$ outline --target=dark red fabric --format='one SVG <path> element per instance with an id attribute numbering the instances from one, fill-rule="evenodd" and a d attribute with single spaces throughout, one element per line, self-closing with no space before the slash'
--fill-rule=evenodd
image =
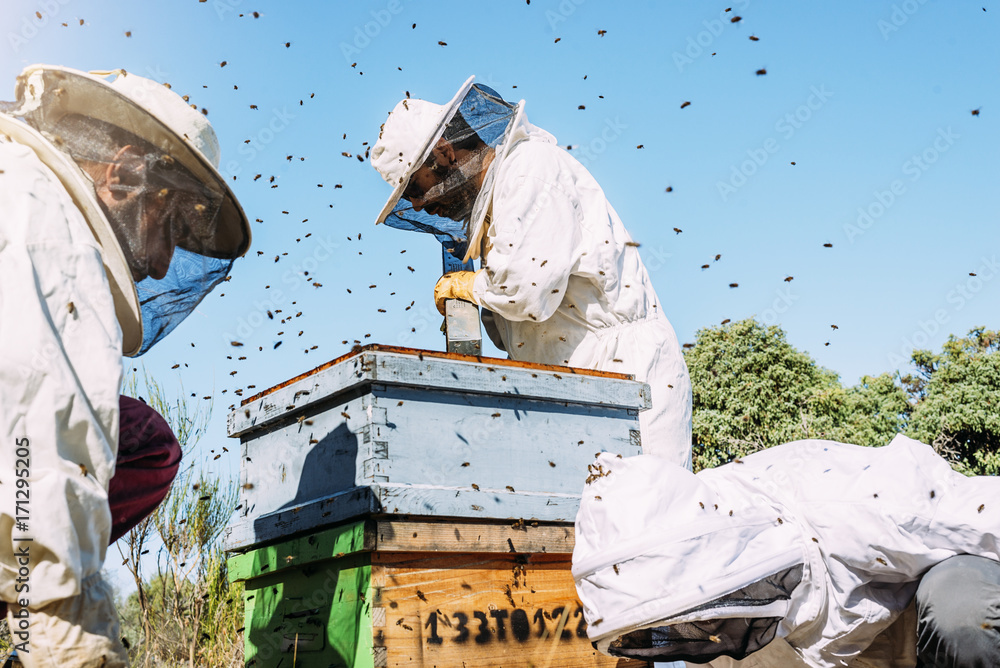
<path id="1" fill-rule="evenodd" d="M 112 517 L 111 544 L 155 510 L 168 493 L 172 482 L 178 471 L 181 458 L 181 447 L 165 419 L 143 402 L 126 396 L 120 396 L 120 425 L 119 446 L 115 472 L 110 482 L 109 501 Z"/>

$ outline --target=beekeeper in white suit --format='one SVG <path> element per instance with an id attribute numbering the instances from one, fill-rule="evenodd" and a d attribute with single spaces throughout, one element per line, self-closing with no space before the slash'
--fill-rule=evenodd
<path id="1" fill-rule="evenodd" d="M 473 85 L 471 77 L 448 104 L 442 106 L 414 98 L 401 101 L 391 112 L 371 153 L 371 164 L 395 190 L 377 220 L 402 228 L 452 233 L 457 242 L 468 241 L 464 260 L 480 258 L 482 269 L 445 274 L 435 288 L 435 300 L 442 313 L 444 299 L 457 298 L 482 306 L 484 323 L 494 342 L 516 360 L 628 373 L 652 386 L 652 409 L 640 414 L 643 451 L 689 467 L 691 440 L 691 385 L 677 339 L 641 260 L 638 249 L 592 175 L 547 132 L 527 122 L 522 103 L 509 105 L 487 86 Z"/>
<path id="2" fill-rule="evenodd" d="M 206 118 L 161 84 L 123 72 L 89 74 L 72 69 L 37 65 L 18 76 L 15 103 L 4 103 L 0 117 L 0 408 L 0 458 L 0 599 L 9 605 L 8 622 L 22 663 L 28 667 L 127 666 L 111 592 L 100 576 L 111 528 L 107 492 L 117 453 L 122 355 L 141 355 L 177 325 L 228 272 L 235 258 L 245 253 L 251 239 L 245 215 L 217 170 L 219 144 Z"/>
<path id="3" fill-rule="evenodd" d="M 723 668 L 837 668 L 912 668 L 920 660 L 925 668 L 983 668 L 1000 664 L 1000 477 L 963 477 L 928 446 L 899 435 L 886 447 L 868 448 L 819 440 L 800 441 L 769 449 L 721 467 L 694 473 L 646 456 L 622 459 L 603 453 L 595 463 L 577 516 L 573 571 L 591 639 L 600 650 L 616 656 L 662 660 L 681 660 Z"/>

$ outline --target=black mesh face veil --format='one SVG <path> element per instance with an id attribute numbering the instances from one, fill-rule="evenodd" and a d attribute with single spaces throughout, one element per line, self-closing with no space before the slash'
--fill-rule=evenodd
<path id="1" fill-rule="evenodd" d="M 74 113 L 63 117 L 49 132 L 54 144 L 74 159 L 94 181 L 94 189 L 108 194 L 97 199 L 118 241 L 135 283 L 141 314 L 143 333 L 140 355 L 175 328 L 229 272 L 236 256 L 217 252 L 214 248 L 224 193 L 202 182 L 172 156 L 126 129 Z"/>
<path id="2" fill-rule="evenodd" d="M 770 576 L 713 601 L 682 613 L 677 618 L 699 617 L 698 621 L 689 621 L 652 627 L 625 634 L 611 642 L 608 651 L 612 656 L 658 661 L 688 661 L 694 663 L 707 663 L 721 656 L 726 656 L 739 660 L 764 647 L 774 639 L 778 625 L 784 617 L 777 616 L 761 616 L 765 607 L 778 601 L 788 600 L 793 590 L 801 581 L 803 569 L 801 564 Z"/>
<path id="3" fill-rule="evenodd" d="M 437 144 L 420 168 L 412 175 L 402 196 L 384 222 L 391 227 L 433 234 L 453 258 L 453 262 L 446 257 L 446 270 L 463 269 L 461 260 L 466 252 L 470 221 L 475 203 L 484 188 L 479 185 L 496 151 L 508 135 L 517 107 L 504 101 L 494 90 L 476 83 L 470 89 L 445 128 L 441 138 L 450 145 L 452 151 L 446 158 Z"/>

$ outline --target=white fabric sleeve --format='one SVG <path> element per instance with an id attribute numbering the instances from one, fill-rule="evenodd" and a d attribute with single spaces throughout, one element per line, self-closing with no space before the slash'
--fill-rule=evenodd
<path id="1" fill-rule="evenodd" d="M 485 270 L 476 277 L 472 291 L 479 304 L 509 321 L 545 321 L 554 314 L 563 300 L 568 282 L 577 265 L 582 235 L 580 202 L 554 183 L 531 176 L 522 176 L 510 178 L 497 185 L 488 235 L 491 246 L 484 263 Z"/>
<path id="2" fill-rule="evenodd" d="M 29 609 L 81 593 L 81 581 L 101 570 L 110 535 L 111 519 L 106 490 L 114 470 L 118 435 L 118 401 L 122 373 L 121 334 L 98 247 L 87 225 L 56 177 L 25 147 L 0 142 L 0 322 L 0 597 L 4 601 L 27 599 Z M 27 548 L 27 579 L 19 571 L 17 555 Z"/>

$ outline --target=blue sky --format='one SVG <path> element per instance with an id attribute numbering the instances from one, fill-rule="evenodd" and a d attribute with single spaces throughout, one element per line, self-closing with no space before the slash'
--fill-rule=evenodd
<path id="1" fill-rule="evenodd" d="M 852 384 L 862 375 L 903 369 L 913 346 L 938 349 L 949 333 L 963 334 L 976 325 L 997 328 L 1000 282 L 996 148 L 1000 147 L 1000 40 L 996 40 L 1000 8 L 994 1 L 848 1 L 832 3 L 547 1 L 478 3 L 417 0 L 354 2 L 47 0 L 6 0 L 0 20 L 0 76 L 12 98 L 15 76 L 25 65 L 41 62 L 91 69 L 121 68 L 165 82 L 207 110 L 222 143 L 224 172 L 253 222 L 254 245 L 223 284 L 171 336 L 138 361 L 171 390 L 216 397 L 204 454 L 225 444 L 225 416 L 238 388 L 249 395 L 336 357 L 357 341 L 439 349 L 445 346 L 431 296 L 440 268 L 440 249 L 431 237 L 372 225 L 390 190 L 369 165 L 356 159 L 404 93 L 443 104 L 471 73 L 510 101 L 525 100 L 528 119 L 555 134 L 595 175 L 640 247 L 661 301 L 682 342 L 692 342 L 697 329 L 754 315 L 787 331 L 791 343 Z M 211 465 L 223 476 L 238 473 L 237 449 Z"/>

